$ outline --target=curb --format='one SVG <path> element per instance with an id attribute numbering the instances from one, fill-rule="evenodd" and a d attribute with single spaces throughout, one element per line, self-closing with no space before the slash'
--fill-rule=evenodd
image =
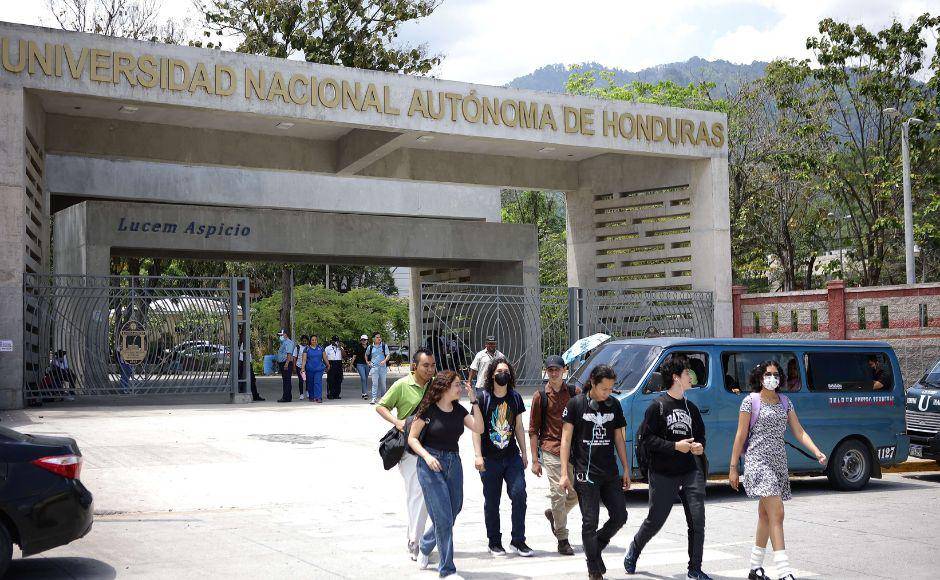
<path id="1" fill-rule="evenodd" d="M 895 466 L 882 468 L 882 473 L 910 473 L 921 472 L 940 471 L 940 463 L 934 460 L 918 459 L 910 459 Z"/>

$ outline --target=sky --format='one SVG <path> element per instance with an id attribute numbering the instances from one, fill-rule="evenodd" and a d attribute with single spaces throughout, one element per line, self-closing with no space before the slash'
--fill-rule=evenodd
<path id="1" fill-rule="evenodd" d="M 829 17 L 879 30 L 896 18 L 907 24 L 924 12 L 940 15 L 940 0 L 601 0 L 447 0 L 426 20 L 404 24 L 399 39 L 408 45 L 426 44 L 432 53 L 443 55 L 443 62 L 432 74 L 441 78 L 501 86 L 546 64 L 592 62 L 633 71 L 660 64 L 686 60 L 694 56 L 741 63 L 785 57 L 810 57 L 805 47 L 806 38 L 816 33 L 819 20 Z M 0 0 L 0 20 L 52 26 L 44 0 Z M 190 0 L 157 0 L 163 17 L 199 19 Z M 930 38 L 931 48 L 937 40 Z"/>

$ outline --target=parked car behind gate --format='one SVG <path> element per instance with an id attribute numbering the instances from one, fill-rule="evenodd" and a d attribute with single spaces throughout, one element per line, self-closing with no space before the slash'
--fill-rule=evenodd
<path id="1" fill-rule="evenodd" d="M 837 489 L 858 490 L 866 486 L 870 477 L 881 478 L 881 469 L 905 461 L 908 455 L 909 440 L 905 431 L 903 382 L 895 353 L 887 343 L 864 341 L 790 341 L 763 339 L 711 339 L 656 338 L 614 341 L 605 344 L 572 375 L 571 382 L 581 386 L 596 364 L 610 364 L 618 374 L 618 396 L 628 421 L 627 446 L 632 450 L 636 431 L 648 406 L 662 391 L 663 380 L 658 370 L 668 356 L 687 356 L 696 375 L 693 388 L 685 395 L 699 406 L 705 422 L 710 475 L 727 475 L 742 399 L 750 392 L 749 375 L 757 364 L 765 360 L 777 361 L 784 374 L 780 391 L 790 398 L 801 422 L 821 450 L 830 458 L 825 469 L 812 457 L 804 455 L 796 448 L 802 449 L 788 431 L 788 461 L 791 473 L 803 475 L 826 475 Z M 631 477 L 644 478 L 637 465 L 635 453 L 631 451 Z"/>
<path id="2" fill-rule="evenodd" d="M 907 431 L 911 441 L 910 455 L 914 457 L 936 460 L 940 465 L 940 359 L 935 365 L 924 374 L 907 392 L 906 405 L 906 411 Z"/>

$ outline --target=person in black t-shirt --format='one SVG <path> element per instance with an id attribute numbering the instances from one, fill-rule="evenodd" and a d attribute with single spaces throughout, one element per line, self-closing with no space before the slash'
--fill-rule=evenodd
<path id="1" fill-rule="evenodd" d="M 512 505 L 511 516 L 512 527 L 510 547 L 516 554 L 526 557 L 532 556 L 533 552 L 525 542 L 525 517 L 527 506 L 525 471 L 528 465 L 525 442 L 525 431 L 521 417 L 526 409 L 522 398 L 515 389 L 514 371 L 506 359 L 496 357 L 488 367 L 483 378 L 483 388 L 478 390 L 481 410 L 486 423 L 483 435 L 474 435 L 475 467 L 479 471 L 483 485 L 484 501 L 484 516 L 488 539 L 489 553 L 497 557 L 507 554 L 501 543 L 499 508 L 504 481 Z"/>
<path id="2" fill-rule="evenodd" d="M 629 574 L 635 573 L 638 558 L 644 547 L 661 529 L 670 513 L 677 493 L 682 501 L 687 521 L 689 559 L 687 578 L 695 580 L 712 580 L 701 569 L 704 540 L 705 518 L 705 496 L 706 478 L 704 457 L 705 439 L 705 425 L 697 405 L 685 398 L 684 393 L 693 386 L 686 357 L 673 356 L 660 367 L 666 393 L 654 400 L 646 410 L 641 435 L 642 449 L 637 453 L 649 453 L 649 512 L 632 541 L 624 560 L 625 571 Z"/>
<path id="3" fill-rule="evenodd" d="M 436 375 L 415 412 L 413 423 L 408 434 L 409 447 L 424 461 L 419 461 L 417 472 L 425 503 L 433 525 L 419 541 L 418 563 L 421 569 L 428 568 L 430 555 L 436 545 L 440 554 L 439 573 L 442 578 L 457 574 L 453 559 L 453 525 L 463 505 L 463 473 L 458 452 L 458 441 L 465 427 L 478 434 L 484 430 L 484 423 L 474 391 L 469 385 L 462 382 L 457 374 L 451 371 L 443 371 Z M 459 402 L 462 388 L 466 388 L 473 408 L 472 417 Z"/>
<path id="4" fill-rule="evenodd" d="M 592 580 L 601 580 L 606 570 L 601 554 L 613 537 L 626 524 L 627 516 L 624 492 L 630 488 L 631 483 L 628 468 L 620 475 L 617 460 L 624 466 L 628 466 L 625 441 L 626 421 L 619 401 L 610 397 L 617 376 L 609 365 L 599 365 L 592 369 L 585 393 L 576 396 L 569 401 L 562 416 L 564 422 L 561 445 L 561 478 L 558 485 L 564 490 L 576 490 L 582 515 L 582 539 L 589 575 Z M 607 508 L 609 520 L 598 530 L 600 503 Z M 575 481 L 571 482 L 568 476 L 568 464 L 573 461 Z"/>

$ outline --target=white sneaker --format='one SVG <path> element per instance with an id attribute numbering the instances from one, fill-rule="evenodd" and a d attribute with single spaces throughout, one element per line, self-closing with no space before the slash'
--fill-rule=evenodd
<path id="1" fill-rule="evenodd" d="M 425 570 L 429 568 L 430 564 L 430 555 L 424 555 L 419 549 L 418 556 L 418 565 L 420 570 Z"/>
<path id="2" fill-rule="evenodd" d="M 301 394 L 299 398 L 299 400 L 304 400 L 306 399 L 306 395 L 305 394 Z"/>

